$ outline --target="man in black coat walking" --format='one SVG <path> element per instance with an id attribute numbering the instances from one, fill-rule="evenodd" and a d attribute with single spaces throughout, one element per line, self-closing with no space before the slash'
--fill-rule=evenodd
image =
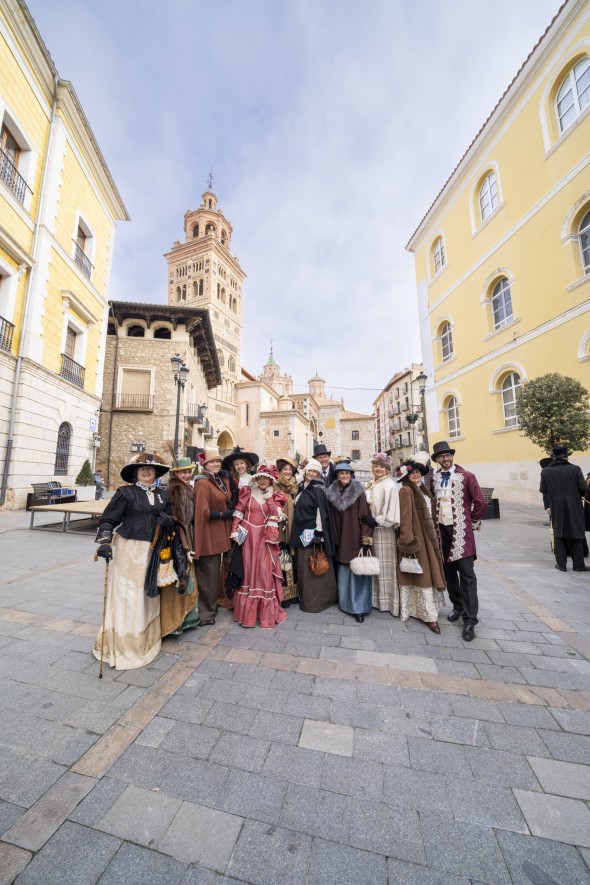
<path id="1" fill-rule="evenodd" d="M 568 451 L 564 445 L 552 449 L 552 462 L 542 470 L 540 485 L 544 506 L 552 521 L 554 540 L 554 549 L 557 569 L 566 572 L 568 551 L 572 559 L 574 571 L 590 571 L 589 567 L 584 565 L 583 543 L 585 535 L 584 512 L 582 500 L 586 491 L 586 484 L 580 467 L 568 462 Z"/>

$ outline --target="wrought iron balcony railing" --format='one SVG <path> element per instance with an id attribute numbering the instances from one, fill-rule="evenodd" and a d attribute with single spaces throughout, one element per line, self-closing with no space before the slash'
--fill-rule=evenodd
<path id="1" fill-rule="evenodd" d="M 116 395 L 114 408 L 118 410 L 135 411 L 153 411 L 154 395 L 121 393 Z"/>
<path id="2" fill-rule="evenodd" d="M 74 258 L 75 262 L 80 268 L 87 278 L 90 279 L 91 277 L 93 266 L 89 259 L 78 242 L 74 240 L 75 248 L 75 254 Z"/>
<path id="3" fill-rule="evenodd" d="M 25 180 L 19 173 L 10 156 L 0 147 L 0 178 L 12 192 L 20 203 L 24 204 L 27 191 L 32 192 Z"/>
<path id="4" fill-rule="evenodd" d="M 85 368 L 73 360 L 68 356 L 62 353 L 62 361 L 60 373 L 60 376 L 80 388 L 84 388 Z"/>
<path id="5" fill-rule="evenodd" d="M 0 350 L 11 352 L 13 339 L 14 325 L 2 317 L 0 315 Z"/>
<path id="6" fill-rule="evenodd" d="M 190 403 L 185 406 L 185 417 L 189 423 L 203 425 L 205 421 L 205 409 L 200 404 Z"/>

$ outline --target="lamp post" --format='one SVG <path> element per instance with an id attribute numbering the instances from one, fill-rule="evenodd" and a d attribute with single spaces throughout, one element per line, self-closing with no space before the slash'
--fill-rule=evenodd
<path id="1" fill-rule="evenodd" d="M 427 376 L 423 371 L 416 378 L 419 384 L 419 389 L 421 401 L 421 407 L 423 419 L 423 443 L 426 447 L 426 451 L 429 452 L 426 409 L 425 404 L 425 395 Z"/>
<path id="2" fill-rule="evenodd" d="M 179 430 L 180 408 L 180 402 L 181 390 L 184 390 L 189 372 L 188 368 L 177 352 L 171 359 L 172 370 L 177 391 L 176 414 L 175 422 L 174 449 L 175 456 L 179 458 Z"/>

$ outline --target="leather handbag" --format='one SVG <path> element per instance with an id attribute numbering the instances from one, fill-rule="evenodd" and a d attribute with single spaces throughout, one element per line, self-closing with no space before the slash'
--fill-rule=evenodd
<path id="1" fill-rule="evenodd" d="M 412 555 L 406 555 L 402 557 L 399 566 L 401 573 L 418 574 L 423 574 L 423 570 L 417 558 Z"/>
<path id="2" fill-rule="evenodd" d="M 380 564 L 378 558 L 372 555 L 371 551 L 367 548 L 362 547 L 359 552 L 358 556 L 354 558 L 350 561 L 350 568 L 353 574 L 360 576 L 375 576 L 380 574 Z"/>
<path id="3" fill-rule="evenodd" d="M 318 546 L 314 545 L 312 552 L 309 559 L 309 566 L 311 573 L 315 576 L 321 576 L 328 572 L 330 565 L 329 560 L 322 546 Z"/>

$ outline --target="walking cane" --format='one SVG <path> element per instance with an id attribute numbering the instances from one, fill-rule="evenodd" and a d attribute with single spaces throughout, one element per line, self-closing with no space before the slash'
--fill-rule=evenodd
<path id="1" fill-rule="evenodd" d="M 105 575 L 104 586 L 103 609 L 102 623 L 101 640 L 100 662 L 99 671 L 99 679 L 103 678 L 102 674 L 103 662 L 104 642 L 105 626 L 106 614 L 107 594 L 109 567 L 110 562 L 107 558 L 105 561 Z M 99 557 L 96 553 L 93 560 L 97 561 Z"/>

